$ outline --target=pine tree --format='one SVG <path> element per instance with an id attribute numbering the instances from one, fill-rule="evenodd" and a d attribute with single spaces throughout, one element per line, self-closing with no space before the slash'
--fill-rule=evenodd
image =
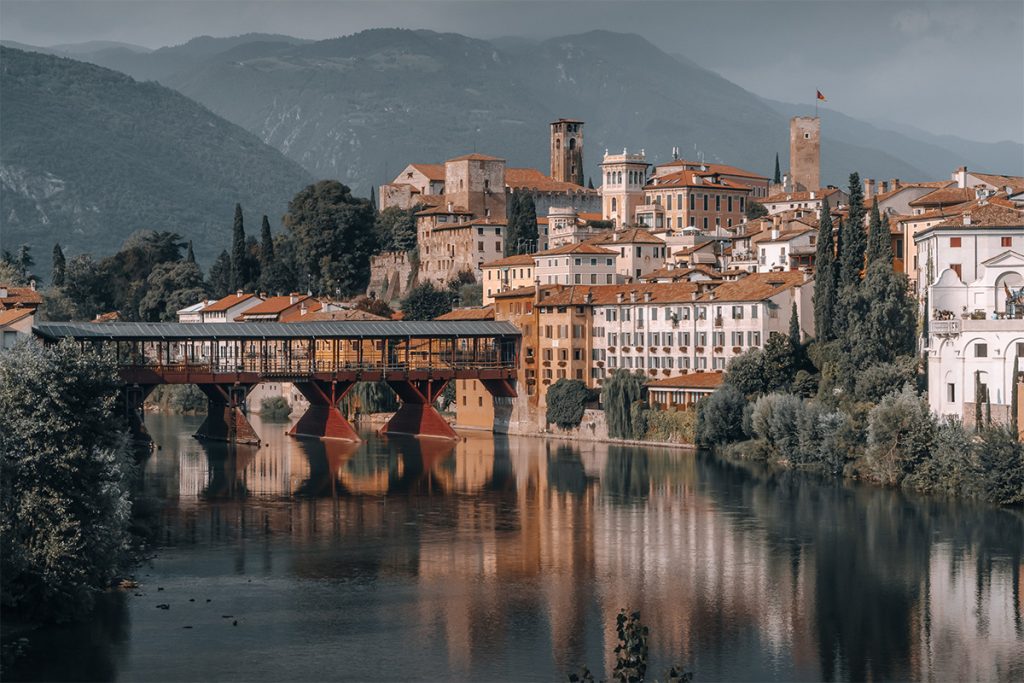
<path id="1" fill-rule="evenodd" d="M 850 199 L 848 216 L 842 225 L 842 250 L 839 255 L 841 289 L 851 286 L 856 287 L 860 282 L 861 272 L 864 267 L 865 253 L 867 249 L 867 242 L 864 226 L 863 192 L 858 174 L 854 171 L 849 178 L 849 195 Z"/>
<path id="2" fill-rule="evenodd" d="M 801 333 L 799 320 L 796 302 L 794 301 L 791 307 L 791 315 L 789 323 L 789 338 L 795 348 L 799 348 L 801 344 Z"/>
<path id="3" fill-rule="evenodd" d="M 52 285 L 55 287 L 63 287 L 65 280 L 66 260 L 59 243 L 56 243 L 53 250 L 53 258 Z"/>
<path id="4" fill-rule="evenodd" d="M 833 236 L 833 227 L 827 198 L 823 202 L 819 222 L 819 230 L 816 247 L 815 268 L 814 308 L 815 318 L 815 333 L 817 340 L 824 342 L 834 339 L 834 319 L 837 300 L 835 250 Z"/>
<path id="5" fill-rule="evenodd" d="M 17 260 L 17 264 L 21 271 L 22 277 L 29 277 L 31 267 L 35 264 L 34 258 L 31 255 L 31 247 L 27 244 L 22 244 L 19 249 Z"/>
<path id="6" fill-rule="evenodd" d="M 236 291 L 244 289 L 248 280 L 246 250 L 246 242 L 244 229 L 242 208 L 240 204 L 236 204 L 234 218 L 231 259 L 230 286 L 229 291 Z"/>
<path id="7" fill-rule="evenodd" d="M 260 265 L 261 273 L 266 273 L 270 265 L 274 259 L 274 248 L 272 235 L 268 218 L 265 214 L 262 218 L 261 231 L 260 260 Z"/>
<path id="8" fill-rule="evenodd" d="M 782 180 L 781 173 L 779 157 L 778 153 L 776 153 L 775 158 L 775 166 L 773 182 L 776 184 L 780 184 Z"/>
<path id="9" fill-rule="evenodd" d="M 196 263 L 193 247 L 193 243 L 190 239 L 187 244 L 186 262 L 191 263 Z"/>

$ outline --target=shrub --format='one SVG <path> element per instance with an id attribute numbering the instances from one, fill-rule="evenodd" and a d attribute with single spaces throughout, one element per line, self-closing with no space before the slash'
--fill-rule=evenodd
<path id="1" fill-rule="evenodd" d="M 634 438 L 634 430 L 632 422 L 633 413 L 632 409 L 633 403 L 646 400 L 646 378 L 640 373 L 635 374 L 621 369 L 614 372 L 604 383 L 601 393 L 601 399 L 606 415 L 608 425 L 609 435 L 614 438 Z"/>
<path id="2" fill-rule="evenodd" d="M 632 433 L 630 438 L 637 440 L 641 440 L 645 438 L 648 430 L 648 422 L 650 410 L 648 404 L 643 401 L 635 401 L 630 408 Z"/>
<path id="3" fill-rule="evenodd" d="M 983 497 L 983 474 L 972 437 L 959 419 L 947 419 L 938 424 L 934 445 L 928 457 L 918 464 L 914 471 L 905 478 L 903 486 L 923 493 L 972 498 Z"/>
<path id="4" fill-rule="evenodd" d="M 429 281 L 419 285 L 410 291 L 402 302 L 401 307 L 404 320 L 414 321 L 419 320 L 431 320 L 452 310 L 452 295 L 450 290 L 436 288 Z"/>
<path id="5" fill-rule="evenodd" d="M 581 422 L 587 402 L 591 401 L 592 393 L 585 383 L 579 380 L 562 378 L 555 382 L 548 390 L 546 420 L 549 424 L 553 423 L 564 429 L 572 429 L 578 427 Z"/>
<path id="6" fill-rule="evenodd" d="M 868 416 L 868 445 L 865 457 L 865 470 L 870 477 L 884 484 L 898 484 L 928 458 L 935 444 L 937 432 L 937 420 L 930 410 L 926 400 L 917 394 L 908 386 L 900 392 L 890 394 L 871 410 Z"/>
<path id="7" fill-rule="evenodd" d="M 394 392 L 386 382 L 359 382 L 354 385 L 341 401 L 341 408 L 344 413 L 351 414 L 356 412 L 367 413 L 393 412 L 398 409 L 398 400 Z"/>
<path id="8" fill-rule="evenodd" d="M 872 365 L 857 373 L 854 388 L 854 400 L 874 403 L 878 403 L 889 393 L 900 390 L 907 385 L 915 386 L 916 376 L 916 362 L 914 358 L 905 356 L 896 359 L 891 363 L 880 363 Z"/>
<path id="9" fill-rule="evenodd" d="M 722 444 L 734 442 L 743 438 L 743 423 L 746 398 L 735 386 L 724 384 L 713 393 L 699 402 L 697 408 L 697 442 L 703 445 Z"/>
<path id="10" fill-rule="evenodd" d="M 692 444 L 696 442 L 696 412 L 693 408 L 685 410 L 649 410 L 646 416 L 647 423 L 646 440 L 676 443 Z"/>
<path id="11" fill-rule="evenodd" d="M 287 400 L 282 396 L 272 396 L 264 398 L 261 402 L 261 418 L 267 421 L 286 421 L 291 413 L 291 407 Z"/>
<path id="12" fill-rule="evenodd" d="M 130 516 L 129 482 L 134 466 L 126 432 L 118 415 L 120 381 L 113 357 L 80 348 L 72 341 L 50 346 L 24 344 L 0 355 L 0 585 L 3 606 L 42 619 L 65 619 L 82 615 L 91 607 L 96 592 L 109 583 L 125 557 L 129 539 L 128 528 Z"/>
<path id="13" fill-rule="evenodd" d="M 775 393 L 764 396 L 755 401 L 752 417 L 753 432 L 775 451 L 776 456 L 791 458 L 796 451 L 799 444 L 798 431 L 799 418 L 803 412 L 803 406 L 801 400 L 793 395 Z"/>
<path id="14" fill-rule="evenodd" d="M 983 474 L 982 482 L 985 498 L 991 502 L 1001 505 L 1018 504 L 1024 502 L 1024 449 L 1017 439 L 1017 435 L 1003 425 L 984 429 L 979 434 L 981 441 L 977 446 L 977 451 L 980 467 Z"/>

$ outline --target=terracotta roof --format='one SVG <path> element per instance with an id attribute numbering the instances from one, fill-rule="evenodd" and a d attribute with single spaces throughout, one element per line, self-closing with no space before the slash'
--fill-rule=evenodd
<path id="1" fill-rule="evenodd" d="M 1011 188 L 1013 192 L 1024 191 L 1024 177 L 1016 176 L 993 174 L 975 172 L 971 171 L 969 174 L 1003 191 L 1007 187 Z"/>
<path id="2" fill-rule="evenodd" d="M 446 161 L 462 161 L 466 160 L 475 161 L 505 161 L 504 159 L 478 153 L 471 153 L 449 159 Z"/>
<path id="3" fill-rule="evenodd" d="M 727 282 L 701 297 L 700 301 L 704 302 L 715 301 L 724 303 L 742 301 L 763 301 L 779 293 L 804 282 L 804 273 L 796 271 L 787 271 L 772 273 L 753 273 L 739 280 Z"/>
<path id="4" fill-rule="evenodd" d="M 737 167 L 724 164 L 705 163 L 703 164 L 707 169 L 706 173 L 717 173 L 725 175 L 731 175 L 750 178 L 760 180 L 769 180 L 768 176 L 763 176 Z M 700 168 L 701 162 L 696 162 L 679 159 L 657 165 L 658 168 L 677 167 L 691 166 Z"/>
<path id="5" fill-rule="evenodd" d="M 549 192 L 580 192 L 596 194 L 596 190 L 592 190 L 573 183 L 558 181 L 533 168 L 506 168 L 505 177 L 506 186 L 512 189 L 522 189 Z"/>
<path id="6" fill-rule="evenodd" d="M 390 320 L 388 318 L 355 308 L 347 309 L 328 311 L 322 310 L 308 313 L 305 315 L 290 322 L 334 321 L 336 320 L 345 321 L 373 321 Z"/>
<path id="7" fill-rule="evenodd" d="M 472 212 L 462 207 L 454 206 L 449 210 L 446 202 L 442 202 L 440 205 L 420 211 L 415 214 L 416 216 L 431 215 L 472 215 Z"/>
<path id="8" fill-rule="evenodd" d="M 569 254 L 590 254 L 615 255 L 619 252 L 612 251 L 586 242 L 579 243 L 567 244 L 557 248 L 551 249 L 534 254 L 535 257 L 560 255 Z"/>
<path id="9" fill-rule="evenodd" d="M 409 165 L 421 173 L 431 181 L 445 181 L 445 169 L 444 164 L 413 163 Z"/>
<path id="10" fill-rule="evenodd" d="M 236 321 L 244 321 L 256 317 L 277 316 L 294 307 L 299 307 L 302 303 L 306 303 L 308 309 L 317 310 L 323 305 L 318 301 L 309 295 L 297 294 L 295 295 L 273 296 L 250 308 L 236 318 Z M 291 296 L 296 296 L 293 302 Z"/>
<path id="11" fill-rule="evenodd" d="M 937 189 L 916 199 L 912 200 L 907 203 L 911 206 L 919 207 L 936 206 L 946 206 L 970 201 L 976 198 L 976 191 L 972 188 L 947 187 Z"/>
<path id="12" fill-rule="evenodd" d="M 435 318 L 435 320 L 449 321 L 454 320 L 494 320 L 494 306 L 488 305 L 489 306 L 458 308 Z"/>
<path id="13" fill-rule="evenodd" d="M 0 309 L 0 326 L 6 326 L 35 314 L 35 309 L 31 308 L 9 308 L 7 309 Z"/>
<path id="14" fill-rule="evenodd" d="M 530 266 L 534 265 L 534 254 L 520 254 L 510 256 L 483 264 L 482 263 L 481 268 L 525 265 Z"/>
<path id="15" fill-rule="evenodd" d="M 782 192 L 774 194 L 762 199 L 758 200 L 761 204 L 784 202 L 807 201 L 817 201 L 825 197 L 828 197 L 840 191 L 836 188 L 823 188 L 814 192 L 815 195 L 813 199 L 810 197 L 811 191 L 804 191 Z"/>
<path id="16" fill-rule="evenodd" d="M 507 223 L 503 221 L 501 222 L 493 221 L 490 219 L 479 219 L 477 220 L 463 221 L 459 222 L 441 223 L 433 227 L 433 230 L 438 231 L 467 228 L 476 227 L 507 227 Z"/>
<path id="17" fill-rule="evenodd" d="M 965 228 L 970 229 L 982 227 L 1024 227 L 1024 211 L 1008 208 L 1004 206 L 987 203 L 986 204 L 973 206 L 959 215 L 933 226 L 927 230 L 947 228 Z M 970 216 L 970 223 L 966 225 L 965 220 L 968 215 Z"/>
<path id="18" fill-rule="evenodd" d="M 492 298 L 515 298 L 527 296 L 533 296 L 535 288 L 534 286 L 530 285 L 500 292 L 497 292 L 492 295 Z"/>
<path id="19" fill-rule="evenodd" d="M 103 323 L 108 322 L 117 322 L 121 321 L 121 317 L 119 311 L 113 311 L 99 314 L 97 314 L 94 319 L 93 322 Z"/>
<path id="20" fill-rule="evenodd" d="M 632 228 L 616 232 L 596 243 L 599 244 L 636 243 L 657 244 L 664 244 L 665 241 L 653 235 L 647 230 L 640 228 Z"/>
<path id="21" fill-rule="evenodd" d="M 808 233 L 817 231 L 817 229 L 808 227 L 800 229 L 780 232 L 780 233 L 778 238 L 772 238 L 769 232 L 768 239 L 761 240 L 758 242 L 785 242 Z"/>
<path id="22" fill-rule="evenodd" d="M 631 302 L 631 294 L 636 293 L 636 303 L 678 303 L 693 300 L 693 294 L 698 291 L 697 285 L 689 282 L 676 282 L 672 283 L 635 283 L 616 285 L 560 285 L 542 286 L 541 306 L 583 305 L 587 303 L 587 295 L 590 294 L 590 305 L 609 305 L 618 303 L 618 295 L 623 294 L 623 303 Z M 650 294 L 650 301 L 645 301 L 645 294 Z"/>
<path id="23" fill-rule="evenodd" d="M 215 312 L 226 311 L 239 304 L 257 296 L 251 293 L 247 294 L 243 293 L 240 297 L 236 293 L 232 293 L 202 309 L 202 313 L 211 312 Z"/>
<path id="24" fill-rule="evenodd" d="M 650 388 L 681 388 L 704 389 L 714 389 L 721 385 L 724 379 L 724 373 L 720 372 L 697 372 L 661 379 L 648 381 L 646 385 Z"/>
<path id="25" fill-rule="evenodd" d="M 708 276 L 714 278 L 717 274 L 714 270 L 706 266 L 699 265 L 690 267 L 681 267 L 675 266 L 671 268 L 666 266 L 647 273 L 641 276 L 641 280 L 649 282 L 654 281 L 658 279 L 669 278 L 676 280 L 684 279 L 694 273 L 700 273 Z"/>
<path id="26" fill-rule="evenodd" d="M 711 171 L 695 171 L 686 169 L 659 176 L 653 176 L 644 187 L 645 190 L 656 190 L 668 188 L 695 187 L 718 189 L 751 190 L 751 187 L 718 175 L 718 182 L 714 182 L 716 174 Z"/>
<path id="27" fill-rule="evenodd" d="M 7 296 L 0 298 L 0 306 L 4 306 L 9 307 L 18 304 L 25 306 L 39 306 L 42 302 L 42 296 L 38 291 L 30 287 L 10 286 L 4 286 L 7 290 Z"/>

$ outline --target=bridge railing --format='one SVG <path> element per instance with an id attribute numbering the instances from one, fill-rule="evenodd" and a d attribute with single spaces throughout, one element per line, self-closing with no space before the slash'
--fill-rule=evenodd
<path id="1" fill-rule="evenodd" d="M 122 361 L 121 367 L 125 369 L 150 369 L 170 374 L 252 373 L 272 376 L 276 375 L 285 376 L 308 375 L 316 373 L 384 371 L 388 372 L 432 369 L 437 370 L 461 370 L 516 369 L 515 359 L 493 356 L 487 358 L 469 357 L 449 359 L 433 358 L 419 358 L 366 361 L 347 360 L 299 359 L 286 360 L 254 358 L 232 358 L 165 361 L 157 359 L 132 359 Z"/>

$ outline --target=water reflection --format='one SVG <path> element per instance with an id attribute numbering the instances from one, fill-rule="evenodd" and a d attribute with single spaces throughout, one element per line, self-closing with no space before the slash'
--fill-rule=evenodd
<path id="1" fill-rule="evenodd" d="M 1011 679 L 1024 677 L 1024 634 L 1021 568 L 1024 525 L 1020 512 L 911 499 L 898 493 L 824 483 L 812 478 L 672 451 L 467 434 L 461 442 L 371 438 L 359 445 L 289 439 L 280 425 L 254 425 L 270 443 L 260 448 L 199 443 L 189 418 L 155 418 L 148 423 L 161 448 L 145 462 L 146 491 L 164 501 L 161 519 L 163 547 L 144 582 L 168 584 L 168 601 L 180 591 L 208 591 L 259 628 L 224 630 L 214 614 L 185 612 L 206 635 L 187 641 L 188 660 L 166 648 L 169 618 L 144 599 L 129 598 L 119 623 L 133 647 L 118 646 L 125 636 L 103 635 L 109 661 L 89 673 L 96 678 L 156 679 L 211 678 L 226 670 L 244 679 L 323 678 L 326 670 L 345 678 L 557 679 L 581 663 L 611 669 L 614 615 L 621 606 L 640 610 L 650 628 L 654 673 L 677 661 L 697 671 L 701 679 Z M 49 634 L 48 654 L 75 650 L 74 638 Z M 34 654 L 19 672 L 34 672 Z"/>

